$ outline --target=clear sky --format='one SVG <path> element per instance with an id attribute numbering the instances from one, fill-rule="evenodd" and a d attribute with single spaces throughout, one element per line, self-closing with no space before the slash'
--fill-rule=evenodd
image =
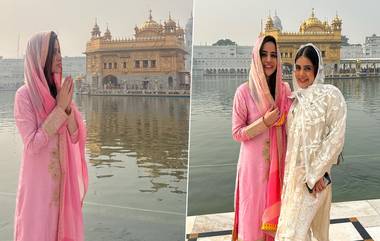
<path id="1" fill-rule="evenodd" d="M 166 20 L 170 12 L 173 20 L 179 21 L 181 27 L 185 27 L 193 9 L 192 0 L 79 0 L 0 0 L 0 56 L 7 58 L 17 58 L 18 39 L 20 35 L 20 57 L 24 53 L 27 42 L 30 36 L 35 32 L 52 30 L 58 33 L 63 56 L 80 56 L 85 50 L 86 43 L 91 37 L 90 31 L 91 31 L 97 18 L 98 24 L 103 35 L 108 23 L 111 33 L 113 37 L 133 37 L 135 26 L 143 24 L 148 18 L 150 8 L 152 12 L 153 19 L 158 22 Z"/>
<path id="2" fill-rule="evenodd" d="M 380 35 L 380 0 L 272 0 L 194 0 L 194 39 L 193 44 L 198 45 L 211 44 L 222 38 L 229 38 L 241 45 L 253 45 L 260 31 L 261 18 L 264 26 L 270 11 L 273 18 L 275 9 L 282 23 L 283 31 L 292 32 L 298 31 L 300 24 L 311 15 L 311 9 L 314 8 L 316 16 L 322 21 L 327 20 L 330 24 L 337 12 L 342 20 L 342 34 L 349 38 L 349 43 L 365 43 L 365 37 L 374 34 Z"/>

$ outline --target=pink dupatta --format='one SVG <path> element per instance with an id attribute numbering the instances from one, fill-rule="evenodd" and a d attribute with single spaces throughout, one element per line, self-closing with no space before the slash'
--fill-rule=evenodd
<path id="1" fill-rule="evenodd" d="M 85 159 L 85 151 L 86 131 L 83 120 L 76 106 L 72 103 L 72 111 L 75 116 L 78 129 L 78 143 L 73 143 L 67 128 L 67 123 L 64 123 L 59 130 L 59 147 L 61 171 L 60 202 L 58 226 L 58 241 L 84 241 L 84 236 L 82 212 L 82 207 L 85 194 L 87 190 L 88 182 L 87 166 Z M 56 100 L 51 96 L 47 82 L 43 71 L 48 52 L 50 36 L 50 32 L 42 32 L 34 35 L 29 41 L 27 46 L 24 67 L 24 74 L 26 81 L 26 85 L 38 120 L 42 123 L 56 106 Z M 54 77 L 55 82 L 58 90 L 60 89 L 62 72 Z"/>
<path id="2" fill-rule="evenodd" d="M 249 77 L 249 85 L 252 97 L 262 115 L 273 105 L 279 108 L 280 114 L 280 118 L 274 126 L 269 129 L 269 134 L 270 146 L 269 151 L 270 163 L 267 190 L 267 196 L 265 209 L 262 218 L 262 230 L 270 235 L 274 237 L 277 227 L 281 204 L 281 193 L 283 178 L 286 147 L 286 133 L 285 124 L 287 113 L 290 107 L 291 102 L 288 96 L 290 96 L 290 89 L 282 80 L 282 71 L 280 54 L 277 43 L 277 65 L 276 76 L 275 99 L 271 96 L 261 61 L 260 50 L 265 36 L 263 36 L 258 38 L 253 50 L 252 62 Z"/>

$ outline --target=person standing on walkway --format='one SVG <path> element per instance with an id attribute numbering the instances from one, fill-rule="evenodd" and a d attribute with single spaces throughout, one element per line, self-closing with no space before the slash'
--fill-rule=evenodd
<path id="1" fill-rule="evenodd" d="M 286 145 L 285 120 L 291 101 L 288 97 L 291 93 L 288 85 L 282 81 L 280 54 L 275 38 L 271 36 L 264 36 L 258 38 L 254 47 L 251 67 L 248 81 L 239 86 L 236 91 L 233 103 L 232 126 L 232 135 L 235 140 L 241 143 L 236 179 L 235 196 L 235 218 L 233 230 L 233 240 L 253 241 L 264 240 L 272 240 L 277 227 L 277 222 L 280 210 L 280 199 L 283 171 L 283 163 L 285 155 Z"/>
<path id="2" fill-rule="evenodd" d="M 281 210 L 276 237 L 277 241 L 308 241 L 312 240 L 329 241 L 329 227 L 331 200 L 332 192 L 330 183 L 331 169 L 332 165 L 337 163 L 338 157 L 342 151 L 344 144 L 347 108 L 344 98 L 339 89 L 332 85 L 323 84 L 324 79 L 323 62 L 320 50 L 312 44 L 306 44 L 298 50 L 295 59 L 293 85 L 295 89 L 292 95 L 294 101 L 289 111 L 287 123 L 288 143 L 285 162 L 284 184 L 281 202 Z"/>
<path id="3" fill-rule="evenodd" d="M 20 170 L 15 214 L 14 241 L 84 241 L 82 210 L 83 200 L 87 190 L 88 178 L 85 157 L 85 150 L 86 130 L 80 114 L 76 106 L 72 101 L 73 91 L 73 79 L 67 76 L 61 85 L 62 69 L 62 59 L 57 35 L 53 32 L 44 32 L 36 34 L 29 40 L 26 51 L 24 66 L 25 84 L 16 91 L 14 112 L 15 122 L 23 141 L 23 152 Z"/>

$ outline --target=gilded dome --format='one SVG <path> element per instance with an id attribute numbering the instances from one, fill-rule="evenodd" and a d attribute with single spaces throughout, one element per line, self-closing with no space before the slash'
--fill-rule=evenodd
<path id="1" fill-rule="evenodd" d="M 151 11 L 152 13 L 151 9 L 150 12 L 149 19 L 143 23 L 141 27 L 140 26 L 140 30 L 157 30 L 161 28 L 161 25 L 157 23 L 157 22 L 152 19 Z"/>
<path id="2" fill-rule="evenodd" d="M 326 31 L 325 27 L 326 27 L 319 19 L 315 17 L 315 13 L 313 8 L 312 11 L 312 13 L 310 17 L 303 22 L 300 27 L 300 31 L 303 32 L 321 32 Z"/>
<path id="3" fill-rule="evenodd" d="M 273 26 L 273 20 L 270 15 L 269 15 L 267 19 L 267 25 Z"/>
<path id="4" fill-rule="evenodd" d="M 270 15 L 269 15 L 266 21 L 265 28 L 266 32 L 267 31 L 273 30 L 272 29 L 274 26 L 273 21 Z"/>
<path id="5" fill-rule="evenodd" d="M 332 22 L 337 24 L 341 24 L 342 22 L 341 17 L 340 19 L 338 15 L 336 15 L 332 21 Z"/>
<path id="6" fill-rule="evenodd" d="M 341 31 L 342 25 L 342 21 L 337 14 L 336 15 L 332 21 L 332 24 L 331 24 L 334 31 Z"/>

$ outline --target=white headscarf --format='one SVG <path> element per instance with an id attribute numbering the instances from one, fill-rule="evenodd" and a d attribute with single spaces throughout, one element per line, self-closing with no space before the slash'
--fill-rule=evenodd
<path id="1" fill-rule="evenodd" d="M 293 95 L 296 95 L 297 93 L 298 92 L 304 94 L 305 94 L 310 91 L 307 90 L 312 88 L 319 83 L 324 83 L 325 74 L 324 73 L 323 61 L 322 57 L 321 52 L 315 45 L 311 43 L 307 43 L 307 44 L 301 46 L 297 51 L 296 55 L 297 55 L 299 51 L 305 47 L 310 46 L 317 52 L 318 58 L 318 66 L 317 75 L 316 75 L 313 83 L 305 89 L 302 89 L 298 84 L 293 71 L 293 89 L 294 87 Z"/>
<path id="2" fill-rule="evenodd" d="M 305 112 L 309 102 L 312 102 L 313 90 L 316 85 L 324 83 L 324 77 L 325 79 L 324 71 L 323 62 L 320 50 L 312 43 L 307 44 L 303 45 L 297 50 L 296 56 L 300 50 L 307 46 L 311 46 L 317 52 L 318 58 L 318 68 L 317 73 L 313 82 L 311 85 L 304 89 L 299 86 L 295 77 L 294 71 L 293 74 L 293 84 L 294 90 L 292 93 L 291 97 L 296 99 L 300 105 L 301 117 L 301 122 L 302 132 L 305 133 L 305 122 L 304 118 Z M 302 135 L 303 147 L 304 145 L 303 153 L 305 164 L 305 170 L 306 172 L 305 179 L 309 172 L 310 164 L 307 158 L 306 149 L 306 144 L 305 135 Z M 304 181 L 306 182 L 306 178 Z"/>

